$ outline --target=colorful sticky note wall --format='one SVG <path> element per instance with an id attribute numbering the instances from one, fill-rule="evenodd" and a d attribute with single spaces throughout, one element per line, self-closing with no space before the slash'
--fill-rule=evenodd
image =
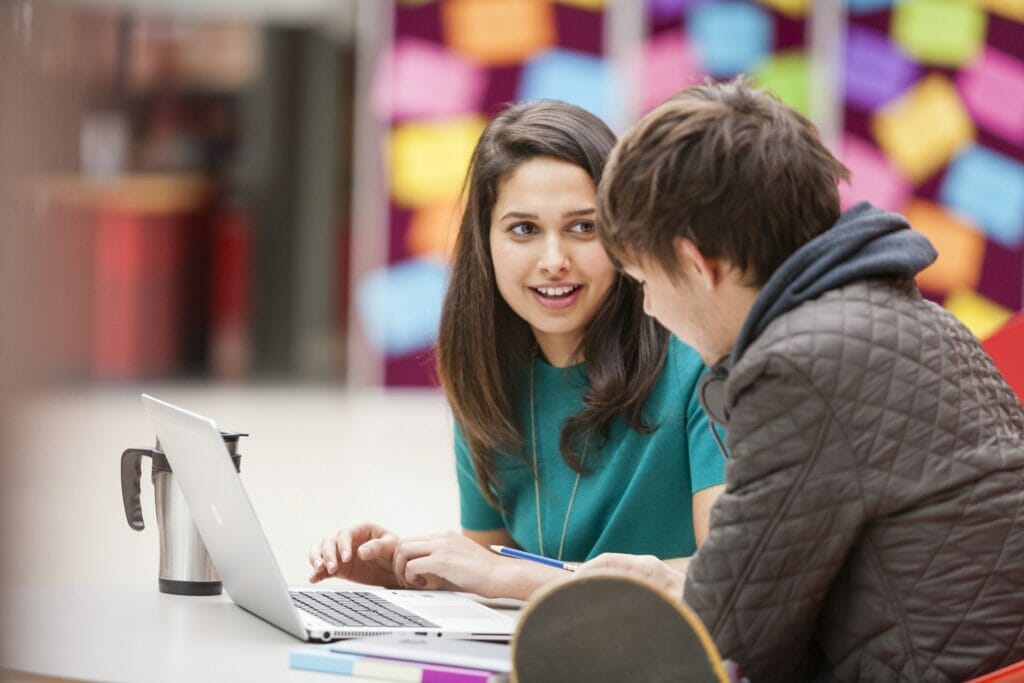
<path id="1" fill-rule="evenodd" d="M 847 0 L 846 4 L 850 11 L 858 14 L 872 12 L 888 8 L 893 5 L 893 0 Z"/>
<path id="2" fill-rule="evenodd" d="M 990 237 L 1012 248 L 1024 241 L 1024 164 L 998 153 L 980 146 L 974 146 L 964 151 L 953 160 L 940 188 L 940 196 L 943 202 L 956 211 L 971 217 Z"/>
<path id="3" fill-rule="evenodd" d="M 1024 146 L 1024 62 L 993 48 L 986 48 L 978 59 L 958 74 L 957 82 L 968 109 L 978 123 L 980 127 L 1018 145 Z M 1024 42 L 1024 26 L 1021 30 L 1021 41 Z"/>
<path id="4" fill-rule="evenodd" d="M 872 118 L 871 127 L 874 137 L 896 166 L 914 183 L 919 183 L 938 171 L 962 148 L 972 141 L 975 133 L 973 125 L 952 83 L 943 75 L 933 74 L 923 79 L 904 95 L 881 109 Z"/>
<path id="5" fill-rule="evenodd" d="M 680 29 L 660 33 L 645 45 L 639 65 L 640 99 L 642 110 L 647 112 L 683 88 L 700 81 L 702 72 L 698 57 L 689 40 Z"/>
<path id="6" fill-rule="evenodd" d="M 1024 353 L 1020 353 L 1024 346 L 1024 313 L 1017 315 L 992 335 L 983 340 L 985 349 L 989 353 L 998 369 L 1023 403 L 1024 401 Z"/>
<path id="7" fill-rule="evenodd" d="M 774 25 L 765 10 L 754 5 L 733 1 L 699 3 L 688 15 L 688 27 L 702 63 L 710 75 L 720 78 L 751 70 L 768 55 L 774 40 Z"/>
<path id="8" fill-rule="evenodd" d="M 804 17 L 807 13 L 810 0 L 759 0 L 760 3 L 779 11 L 781 13 L 792 18 L 797 18 Z"/>
<path id="9" fill-rule="evenodd" d="M 480 67 L 433 42 L 415 38 L 404 38 L 397 41 L 389 57 L 380 62 L 371 97 L 378 115 L 385 119 L 430 118 L 447 117 L 473 113 L 479 110 L 486 87 L 486 74 Z"/>
<path id="10" fill-rule="evenodd" d="M 412 215 L 406 236 L 406 250 L 411 254 L 426 257 L 438 257 L 447 261 L 453 251 L 464 206 L 461 202 L 443 202 L 416 210 Z"/>
<path id="11" fill-rule="evenodd" d="M 872 29 L 859 26 L 850 26 L 847 35 L 845 58 L 845 98 L 848 103 L 864 111 L 871 111 L 889 102 L 907 90 L 920 76 L 921 69 L 906 56 L 904 52 L 885 35 Z"/>
<path id="12" fill-rule="evenodd" d="M 591 112 L 610 124 L 615 114 L 616 97 L 612 71 L 604 59 L 573 51 L 561 49 L 553 49 L 538 55 L 524 64 L 518 96 L 520 100 L 557 99 L 577 105 Z"/>
<path id="13" fill-rule="evenodd" d="M 558 0 L 560 4 L 592 10 L 598 10 L 602 8 L 607 4 L 607 0 Z"/>
<path id="14" fill-rule="evenodd" d="M 390 356 L 399 356 L 429 346 L 436 337 L 447 279 L 447 269 L 443 263 L 432 260 L 411 260 L 370 272 L 357 286 L 356 303 L 367 337 L 376 348 Z"/>
<path id="15" fill-rule="evenodd" d="M 406 123 L 395 127 L 391 140 L 391 190 L 395 201 L 404 206 L 415 207 L 453 199 L 459 195 L 474 147 L 485 125 L 483 117 L 475 115 L 445 121 L 421 123 Z"/>
<path id="16" fill-rule="evenodd" d="M 913 200 L 901 211 L 912 227 L 926 235 L 938 253 L 937 260 L 916 277 L 918 285 L 932 293 L 947 294 L 952 291 L 976 289 L 980 279 L 985 250 L 985 236 L 969 223 L 956 217 L 939 205 L 921 200 Z"/>
<path id="17" fill-rule="evenodd" d="M 892 19 L 892 34 L 908 53 L 923 63 L 952 67 L 964 64 L 975 56 L 984 43 L 987 25 L 985 12 L 967 0 L 908 0 L 895 6 Z"/>
<path id="18" fill-rule="evenodd" d="M 781 100 L 806 116 L 810 115 L 809 83 L 810 79 L 810 65 L 806 54 L 802 51 L 789 51 L 776 54 L 761 63 L 754 73 L 754 79 L 757 84 L 774 92 Z"/>
<path id="19" fill-rule="evenodd" d="M 527 0 L 445 0 L 441 5 L 441 20 L 445 42 L 455 51 L 481 64 L 493 66 L 516 64 L 556 43 L 556 29 L 554 8 L 549 1 Z"/>
<path id="20" fill-rule="evenodd" d="M 868 201 L 878 207 L 891 211 L 900 211 L 911 194 L 911 188 L 905 179 L 874 146 L 855 136 L 848 134 L 843 137 L 840 150 L 840 159 L 850 171 L 851 175 L 849 183 L 840 183 L 839 189 L 842 206 L 847 208 L 862 200 Z"/>
<path id="21" fill-rule="evenodd" d="M 979 339 L 984 339 L 990 336 L 1002 327 L 1012 317 L 1012 312 L 987 298 L 970 290 L 962 290 L 949 295 L 944 302 L 944 307 L 958 319 Z"/>
<path id="22" fill-rule="evenodd" d="M 1024 23 L 1024 0 L 972 0 L 978 5 L 994 13 L 1001 15 L 1018 22 Z"/>

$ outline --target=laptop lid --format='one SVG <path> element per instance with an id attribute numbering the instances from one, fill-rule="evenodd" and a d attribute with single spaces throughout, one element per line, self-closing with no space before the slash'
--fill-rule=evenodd
<path id="1" fill-rule="evenodd" d="M 291 600 L 288 589 L 253 507 L 236 472 L 217 425 L 212 420 L 143 394 L 142 399 L 178 485 L 188 504 L 192 516 L 228 594 L 235 603 L 300 639 L 307 640 L 307 631 Z"/>

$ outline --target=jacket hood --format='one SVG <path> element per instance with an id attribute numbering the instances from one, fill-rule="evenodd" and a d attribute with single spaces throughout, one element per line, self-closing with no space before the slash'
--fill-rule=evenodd
<path id="1" fill-rule="evenodd" d="M 794 252 L 774 273 L 763 287 L 745 321 L 730 355 L 728 365 L 733 366 L 749 346 L 773 320 L 804 302 L 818 297 L 828 291 L 858 280 L 881 277 L 910 280 L 936 259 L 937 253 L 925 235 L 912 230 L 903 216 L 881 210 L 865 202 L 860 202 L 842 214 L 835 225 Z"/>

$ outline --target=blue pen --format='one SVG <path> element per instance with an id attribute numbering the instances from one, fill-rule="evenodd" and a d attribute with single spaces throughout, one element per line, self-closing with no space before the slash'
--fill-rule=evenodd
<path id="1" fill-rule="evenodd" d="M 496 553 L 510 557 L 527 560 L 575 573 L 580 564 L 572 562 L 565 562 L 517 549 L 499 545 L 489 545 L 490 549 Z"/>

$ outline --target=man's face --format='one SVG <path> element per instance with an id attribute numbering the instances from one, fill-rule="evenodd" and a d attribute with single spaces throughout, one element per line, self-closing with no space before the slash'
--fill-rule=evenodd
<path id="1" fill-rule="evenodd" d="M 624 272 L 643 286 L 644 298 L 644 311 L 657 320 L 680 340 L 695 350 L 707 365 L 712 365 L 728 352 L 728 347 L 723 351 L 715 313 L 712 292 L 692 275 L 688 275 L 684 269 L 673 280 L 663 268 L 648 258 L 641 258 L 635 263 L 623 267 Z"/>

